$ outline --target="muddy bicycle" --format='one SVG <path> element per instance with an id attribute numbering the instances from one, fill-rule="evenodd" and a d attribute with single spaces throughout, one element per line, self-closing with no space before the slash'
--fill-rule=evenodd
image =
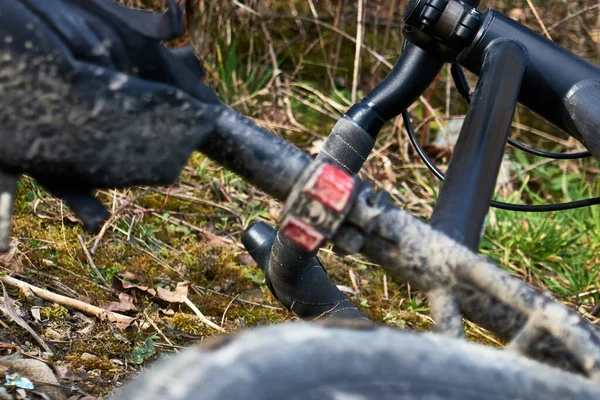
<path id="1" fill-rule="evenodd" d="M 303 319 L 325 321 L 320 325 L 301 323 L 256 329 L 188 350 L 149 370 L 116 395 L 123 399 L 593 399 L 600 397 L 600 335 L 596 327 L 565 306 L 519 281 L 476 253 L 489 205 L 523 211 L 540 211 L 535 207 L 490 202 L 506 143 L 554 158 L 600 157 L 600 102 L 600 69 L 493 10 L 478 11 L 478 1 L 412 0 L 406 10 L 405 48 L 390 75 L 337 123 L 316 160 L 220 103 L 215 94 L 201 82 L 202 70 L 191 52 L 166 50 L 159 41 L 182 34 L 181 11 L 173 0 L 165 14 L 152 14 L 124 8 L 106 0 L 4 0 L 0 5 L 0 141 L 0 247 L 7 249 L 14 187 L 21 173 L 30 175 L 72 207 L 88 230 L 96 229 L 109 214 L 91 193 L 95 188 L 164 184 L 174 181 L 192 151 L 200 151 L 285 204 L 279 232 L 261 223 L 252 226 L 241 240 L 263 270 L 273 296 Z M 415 136 L 406 109 L 423 93 L 446 63 L 452 63 L 453 78 L 470 106 L 429 225 L 389 202 L 388 197 L 357 177 L 384 123 L 402 113 L 408 132 Z M 331 241 L 339 254 L 362 254 L 427 293 L 437 333 L 411 334 L 372 325 L 332 283 L 317 257 L 318 248 Z M 518 101 L 582 142 L 590 152 L 556 155 L 533 150 L 508 138 L 510 124 Z M 510 342 L 504 351 L 463 341 L 463 316 Z M 462 66 L 481 76 L 472 95 Z M 597 198 L 544 208 L 563 209 L 600 203 Z M 421 149 L 417 149 L 435 173 L 443 177 Z"/>

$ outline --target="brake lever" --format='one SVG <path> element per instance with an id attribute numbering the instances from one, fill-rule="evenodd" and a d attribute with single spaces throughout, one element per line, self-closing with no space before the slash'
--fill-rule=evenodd
<path id="1" fill-rule="evenodd" d="M 325 271 L 316 253 L 324 237 L 292 215 L 303 204 L 291 202 L 290 207 L 290 218 L 282 221 L 279 234 L 261 225 L 254 225 L 247 229 L 243 238 L 244 245 L 265 274 L 268 285 L 272 293 L 301 318 L 310 319 L 318 317 L 364 319 L 362 315 L 337 288 Z M 391 72 L 380 84 L 359 103 L 350 108 L 343 118 L 337 122 L 316 159 L 331 162 L 351 175 L 357 175 L 373 148 L 378 134 L 384 123 L 398 115 L 419 97 L 435 79 L 445 62 L 443 58 L 431 52 L 427 52 L 412 44 L 407 44 Z M 327 200 L 335 201 L 336 175 L 328 188 L 323 189 L 320 195 Z M 318 213 L 322 221 L 327 221 L 323 226 L 332 226 L 325 209 Z"/>

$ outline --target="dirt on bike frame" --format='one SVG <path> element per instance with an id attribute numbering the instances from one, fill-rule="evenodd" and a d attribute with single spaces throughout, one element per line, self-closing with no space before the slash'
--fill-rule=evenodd
<path id="1" fill-rule="evenodd" d="M 316 256 L 318 248 L 330 240 L 340 254 L 362 253 L 418 287 L 428 295 L 434 319 L 440 332 L 455 337 L 463 336 L 462 315 L 511 342 L 509 347 L 534 358 L 581 372 L 600 380 L 600 340 L 595 329 L 557 303 L 485 262 L 467 262 L 462 254 L 466 249 L 477 251 L 517 102 L 523 104 L 583 143 L 596 158 L 600 160 L 600 136 L 595 132 L 600 126 L 600 69 L 561 47 L 492 9 L 482 12 L 477 10 L 478 1 L 414 0 L 407 6 L 404 33 L 408 41 L 399 59 L 386 79 L 338 121 L 316 160 L 264 131 L 255 129 L 234 114 L 223 120 L 222 128 L 198 149 L 279 200 L 286 200 L 279 233 L 261 222 L 246 230 L 242 241 L 265 273 L 267 283 L 275 297 L 303 319 L 366 319 L 337 288 L 325 272 Z M 404 112 L 431 84 L 446 62 L 461 65 L 480 76 L 431 219 L 431 227 L 424 225 L 415 228 L 387 200 L 385 194 L 375 193 L 354 176 L 367 158 L 384 123 Z M 464 247 L 443 244 L 448 237 Z"/>
<path id="2" fill-rule="evenodd" d="M 478 1 L 414 0 L 408 4 L 404 31 L 407 43 L 390 75 L 358 104 L 354 105 L 336 124 L 316 160 L 222 104 L 193 70 L 184 67 L 185 59 L 166 50 L 159 42 L 180 32 L 180 10 L 175 0 L 170 0 L 170 13 L 160 14 L 164 26 L 142 13 L 103 0 L 75 1 L 6 0 L 0 3 L 3 21 L 0 31 L 12 35 L 19 32 L 18 40 L 3 41 L 4 82 L 3 144 L 4 148 L 0 178 L 0 250 L 6 250 L 10 233 L 10 204 L 19 174 L 29 174 L 67 202 L 89 228 L 105 222 L 108 212 L 90 191 L 99 188 L 172 183 L 192 151 L 198 150 L 285 204 L 279 231 L 259 222 L 247 230 L 241 240 L 264 272 L 268 287 L 280 302 L 306 320 L 367 320 L 329 278 L 316 255 L 320 247 L 331 241 L 339 254 L 362 254 L 427 294 L 438 332 L 454 338 L 464 336 L 463 316 L 509 341 L 508 350 L 583 374 L 595 382 L 587 382 L 595 393 L 600 379 L 600 334 L 597 328 L 575 312 L 475 254 L 490 203 L 497 175 L 517 102 L 522 103 L 582 142 L 596 159 L 600 159 L 600 136 L 595 132 L 600 126 L 600 69 L 495 11 L 477 11 Z M 356 176 L 374 145 L 382 125 L 402 113 L 410 135 L 412 130 L 406 110 L 429 87 L 446 63 L 451 63 L 458 89 L 471 103 L 429 226 L 390 202 L 386 193 L 376 191 Z M 46 107 L 51 119 L 31 123 L 18 112 L 11 112 L 14 103 Z M 481 76 L 472 97 L 460 65 Z M 108 38 L 112 45 L 100 54 L 94 46 Z M 425 352 L 439 335 L 424 342 L 414 338 Z M 297 344 L 306 339 L 293 335 L 287 338 Z M 75 108 L 81 118 L 73 120 L 69 107 Z M 80 17 L 88 24 L 68 24 Z M 265 345 L 273 350 L 278 347 L 271 339 Z M 355 335 L 354 343 L 370 339 Z M 185 368 L 197 382 L 193 368 Z M 339 348 L 338 355 L 347 354 L 347 348 Z M 384 332 L 382 341 L 394 336 Z M 105 33 L 97 37 L 92 28 Z M 60 54 L 58 65 L 52 53 Z M 447 365 L 456 365 L 454 356 Z"/>

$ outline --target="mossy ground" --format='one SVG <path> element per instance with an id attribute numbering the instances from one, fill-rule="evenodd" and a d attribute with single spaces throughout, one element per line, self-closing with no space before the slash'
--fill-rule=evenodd
<path id="1" fill-rule="evenodd" d="M 221 224 L 218 228 L 209 216 L 223 213 L 222 206 L 238 213 L 248 212 L 248 205 L 220 199 L 204 187 L 214 179 L 214 175 L 183 172 L 182 181 L 196 184 L 194 190 L 185 184 L 156 190 L 169 196 L 150 191 L 140 197 L 143 189 L 98 194 L 108 206 L 116 199 L 117 209 L 137 196 L 135 203 L 126 207 L 112 223 L 93 256 L 94 263 L 107 281 L 125 279 L 147 288 L 163 287 L 172 290 L 179 281 L 193 282 L 188 297 L 204 314 L 230 334 L 247 327 L 277 323 L 294 319 L 270 294 L 257 267 L 252 263 L 237 241 L 242 227 L 241 220 L 231 213 L 219 217 Z M 161 354 L 175 351 L 181 347 L 202 341 L 219 333 L 201 322 L 184 303 L 169 304 L 143 290 L 128 290 L 137 308 L 131 315 L 140 318 L 127 329 L 119 330 L 109 323 L 86 317 L 75 310 L 27 296 L 9 287 L 8 294 L 16 300 L 25 317 L 53 349 L 54 353 L 48 360 L 50 364 L 69 366 L 75 371 L 85 370 L 87 378 L 76 383 L 77 388 L 93 395 L 105 395 L 117 385 L 132 377 Z M 18 240 L 18 252 L 12 262 L 4 267 L 17 278 L 46 289 L 102 307 L 117 300 L 117 292 L 105 289 L 90 267 L 77 235 L 84 237 L 88 248 L 92 247 L 95 237 L 84 232 L 68 208 L 47 194 L 30 179 L 24 178 L 18 187 L 13 234 Z M 350 299 L 372 320 L 402 328 L 429 330 L 431 324 L 424 298 L 378 268 L 358 258 L 341 259 L 327 251 L 321 256 L 335 282 L 359 292 Z M 1 328 L 4 339 L 39 357 L 46 357 L 29 334 L 10 320 L 6 320 L 7 328 Z M 263 195 L 249 187 L 234 196 L 242 196 L 245 191 L 265 207 L 271 204 Z M 193 228 L 183 229 L 179 217 L 190 225 L 211 232 L 208 238 Z M 141 359 L 134 359 L 139 349 L 148 350 L 148 338 L 152 338 L 153 348 Z M 215 203 L 212 207 L 177 198 L 193 198 Z M 41 321 L 34 321 L 30 312 L 33 307 L 40 307 Z M 206 162 L 201 156 L 195 156 L 188 169 L 194 171 L 196 164 Z M 271 223 L 275 222 L 266 209 L 264 214 Z M 10 270 L 17 264 L 21 265 L 18 270 Z"/>

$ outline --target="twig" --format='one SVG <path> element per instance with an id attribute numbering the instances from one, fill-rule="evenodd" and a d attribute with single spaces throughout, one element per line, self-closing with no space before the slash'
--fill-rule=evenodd
<path id="1" fill-rule="evenodd" d="M 226 314 L 230 307 L 237 298 L 239 295 L 238 293 L 229 303 L 223 313 L 221 320 L 221 327 L 223 327 Z"/>
<path id="2" fill-rule="evenodd" d="M 545 35 L 549 40 L 553 40 L 550 34 L 543 21 L 540 17 L 536 9 L 531 0 L 527 0 L 528 4 L 532 11 L 535 17 L 542 29 Z"/>
<path id="3" fill-rule="evenodd" d="M 30 291 L 35 295 L 45 300 L 53 302 L 61 305 L 70 307 L 88 314 L 93 315 L 102 320 L 108 320 L 108 321 L 116 324 L 119 328 L 124 328 L 130 325 L 134 320 L 134 318 L 117 313 L 71 298 L 54 293 L 8 276 L 0 277 L 0 281 L 7 285 L 13 286 L 25 291 Z"/>
<path id="4" fill-rule="evenodd" d="M 364 2 L 367 0 L 358 0 L 357 27 L 355 50 L 354 66 L 352 88 L 351 99 L 352 103 L 356 103 L 357 99 L 358 81 L 360 73 L 360 59 L 364 34 L 363 15 Z"/>
<path id="5" fill-rule="evenodd" d="M 325 47 L 325 41 L 320 26 L 316 25 L 318 35 L 319 39 L 319 43 L 321 50 L 323 58 L 324 59 L 327 73 L 332 89 L 335 89 L 335 80 L 332 72 L 332 68 L 330 63 L 328 62 Z M 315 19 L 320 19 L 318 14 L 315 6 L 313 0 L 307 0 L 312 14 Z"/>
<path id="6" fill-rule="evenodd" d="M 348 270 L 352 286 L 353 286 L 354 291 L 358 294 L 360 293 L 360 289 L 359 289 L 355 273 L 350 269 Z"/>
<path id="7" fill-rule="evenodd" d="M 174 346 L 174 345 L 150 317 L 144 309 L 143 315 L 148 322 L 157 332 L 169 345 Z"/>
<path id="8" fill-rule="evenodd" d="M 587 12 L 595 9 L 600 8 L 600 3 L 585 8 L 578 11 L 572 14 L 567 15 L 566 17 L 559 21 L 549 27 L 548 26 L 548 31 L 552 31 L 562 24 Z"/>
<path id="9" fill-rule="evenodd" d="M 387 275 L 388 274 L 384 274 L 383 277 L 384 294 L 384 298 L 385 300 L 389 300 L 388 288 Z"/>
<path id="10" fill-rule="evenodd" d="M 90 253 L 87 248 L 84 240 L 81 235 L 78 234 L 77 237 L 86 257 L 87 260 L 90 267 L 94 272 L 102 283 L 102 284 L 108 288 L 110 288 L 110 287 L 103 276 L 100 272 L 95 264 L 93 259 Z"/>
<path id="11" fill-rule="evenodd" d="M 182 219 L 171 216 L 165 218 L 170 221 L 174 221 L 191 229 L 199 233 L 206 238 L 213 241 L 218 242 L 229 244 L 234 244 L 234 241 L 228 238 L 217 235 L 205 229 L 192 224 Z M 156 212 L 152 212 L 152 215 L 163 218 L 161 214 Z"/>
<path id="12" fill-rule="evenodd" d="M 356 43 L 356 38 L 345 32 L 337 28 L 332 25 L 313 18 L 305 17 L 300 16 L 292 18 L 274 15 L 275 16 L 264 16 L 258 12 L 254 11 L 255 15 L 259 16 L 260 18 L 277 19 L 298 19 L 303 21 L 312 22 L 316 24 L 331 30 L 332 31 L 345 38 L 353 43 Z M 377 60 L 390 69 L 393 68 L 393 64 L 386 59 L 372 48 L 368 46 L 363 43 L 361 47 L 370 54 Z"/>
<path id="13" fill-rule="evenodd" d="M 277 91 L 283 87 L 283 83 L 281 79 L 281 75 L 282 71 L 280 70 L 276 52 L 273 45 L 273 41 L 269 31 L 264 22 L 261 22 L 261 28 L 267 40 L 269 54 L 273 69 L 273 75 L 272 73 L 271 83 L 275 82 L 276 89 L 275 94 L 278 95 Z"/>
<path id="14" fill-rule="evenodd" d="M 111 215 L 102 227 L 97 237 L 96 238 L 91 250 L 91 254 L 94 255 L 101 241 L 107 230 L 117 216 L 131 204 L 138 200 L 140 198 L 146 195 L 151 189 L 147 188 L 126 203 L 114 212 Z"/>
<path id="15" fill-rule="evenodd" d="M 335 44 L 330 51 L 330 58 L 333 57 L 333 61 L 332 66 L 333 70 L 332 74 L 336 76 L 340 58 L 342 43 L 342 37 L 339 35 Z M 342 17 L 343 7 L 345 0 L 338 0 L 336 8 L 335 15 L 333 23 L 333 27 L 338 30 L 343 30 L 344 23 L 344 19 Z"/>
<path id="16" fill-rule="evenodd" d="M 207 318 L 204 315 L 191 301 L 187 296 L 182 296 L 184 303 L 190 307 L 194 313 L 198 316 L 201 321 L 210 327 L 220 332 L 224 332 L 224 329 L 215 324 Z"/>
<path id="17" fill-rule="evenodd" d="M 14 350 L 21 355 L 25 357 L 37 360 L 42 362 L 48 365 L 48 361 L 34 355 L 28 353 L 23 350 L 16 345 L 11 343 L 2 343 L 1 345 L 0 343 L 0 348 L 5 349 L 12 349 Z"/>
<path id="18" fill-rule="evenodd" d="M 172 216 L 166 217 L 159 213 L 160 209 L 154 210 L 145 208 L 136 204 L 131 205 L 136 210 L 132 210 L 134 214 L 150 214 L 168 221 L 173 221 L 185 226 L 199 233 L 209 240 L 230 244 L 234 244 L 233 240 L 223 237 L 217 235 L 207 230 L 192 224 L 182 219 L 177 218 Z M 104 234 L 101 232 L 96 240 L 95 247 L 98 242 L 98 240 Z M 124 207 L 116 211 L 114 215 L 120 212 Z M 110 226 L 110 223 L 107 222 L 106 227 Z M 128 232 L 122 232 L 126 235 Z M 90 253 L 94 254 L 93 252 Z"/>

